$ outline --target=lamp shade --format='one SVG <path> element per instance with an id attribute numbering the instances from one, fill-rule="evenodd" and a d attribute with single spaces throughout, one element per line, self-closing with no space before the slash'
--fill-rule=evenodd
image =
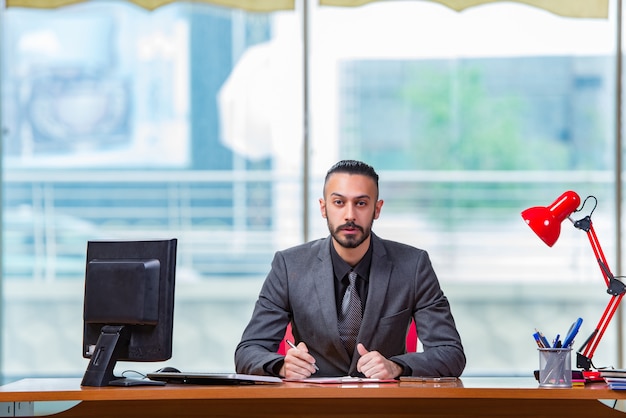
<path id="1" fill-rule="evenodd" d="M 561 228 L 561 223 L 572 213 L 577 209 L 580 203 L 580 197 L 575 191 L 567 191 L 560 196 L 550 205 L 546 207 L 532 207 L 522 211 L 521 216 L 530 227 L 548 246 L 552 247 L 559 237 Z"/>

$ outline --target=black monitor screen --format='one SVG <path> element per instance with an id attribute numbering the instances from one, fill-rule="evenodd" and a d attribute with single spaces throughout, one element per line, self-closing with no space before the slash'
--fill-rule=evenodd
<path id="1" fill-rule="evenodd" d="M 168 360 L 172 355 L 173 316 L 177 239 L 150 241 L 89 241 L 87 247 L 84 305 L 83 357 L 91 359 L 82 381 L 83 386 L 106 386 L 110 384 L 128 384 L 129 379 L 116 378 L 113 373 L 116 361 L 150 362 Z"/>

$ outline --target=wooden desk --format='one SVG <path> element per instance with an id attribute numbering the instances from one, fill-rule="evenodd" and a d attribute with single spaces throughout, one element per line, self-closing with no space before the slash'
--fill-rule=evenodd
<path id="1" fill-rule="evenodd" d="M 422 417 L 568 417 L 626 417 L 622 412 L 613 409 L 598 400 L 626 399 L 626 392 L 608 390 L 602 383 L 569 389 L 540 389 L 532 378 L 464 378 L 457 383 L 397 383 L 374 385 L 316 385 L 296 383 L 246 386 L 209 386 L 169 385 L 162 387 L 108 387 L 102 388 L 80 387 L 80 379 L 26 379 L 0 387 L 0 402 L 35 402 L 78 401 L 76 405 L 60 413 L 57 417 L 148 417 L 152 418 L 171 417 L 322 417 L 413 417 L 418 415 Z"/>

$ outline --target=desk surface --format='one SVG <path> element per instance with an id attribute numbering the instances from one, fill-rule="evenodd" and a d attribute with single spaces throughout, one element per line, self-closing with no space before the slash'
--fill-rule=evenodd
<path id="1" fill-rule="evenodd" d="M 434 383 L 410 382 L 371 384 L 312 384 L 291 382 L 279 384 L 266 384 L 231 386 L 189 385 L 170 384 L 163 386 L 109 387 L 80 387 L 81 378 L 46 378 L 44 379 L 26 379 L 0 386 L 0 401 L 75 401 L 98 400 L 142 400 L 157 397 L 161 399 L 205 399 L 209 398 L 230 399 L 255 398 L 355 398 L 450 398 L 555 399 L 626 399 L 626 391 L 615 391 L 608 389 L 604 383 L 595 383 L 572 389 L 552 388 L 539 388 L 536 381 L 531 378 L 463 378 L 456 382 Z"/>
<path id="2" fill-rule="evenodd" d="M 434 383 L 337 384 L 329 385 L 290 383 L 235 386 L 203 386 L 181 385 L 122 387 L 80 387 L 80 379 L 61 379 L 26 379 L 0 386 L 0 402 L 51 401 L 81 401 L 78 405 L 58 416 L 79 416 L 98 411 L 94 416 L 113 417 L 120 413 L 128 415 L 157 417 L 179 412 L 184 404 L 186 416 L 205 416 L 208 409 L 226 416 L 236 416 L 244 411 L 250 416 L 289 416 L 285 411 L 300 410 L 299 416 L 338 416 L 347 416 L 345 411 L 373 416 L 404 416 L 418 408 L 428 416 L 441 416 L 442 407 L 446 410 L 446 416 L 483 416 L 488 411 L 506 410 L 507 416 L 551 416 L 558 411 L 560 416 L 566 416 L 568 410 L 576 416 L 584 411 L 592 416 L 626 416 L 596 401 L 626 399 L 626 391 L 612 391 L 602 383 L 588 384 L 584 387 L 567 389 L 540 389 L 533 378 L 463 378 L 457 382 Z"/>

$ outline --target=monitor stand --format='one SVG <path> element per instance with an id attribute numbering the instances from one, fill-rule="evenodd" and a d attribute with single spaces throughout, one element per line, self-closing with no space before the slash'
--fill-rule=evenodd
<path id="1" fill-rule="evenodd" d="M 105 325 L 102 329 L 95 348 L 86 371 L 81 382 L 81 386 L 92 386 L 99 387 L 108 386 L 114 381 L 119 379 L 114 376 L 113 371 L 117 361 L 120 357 L 120 353 L 124 348 L 128 346 L 130 339 L 130 331 L 122 325 L 116 326 Z"/>

